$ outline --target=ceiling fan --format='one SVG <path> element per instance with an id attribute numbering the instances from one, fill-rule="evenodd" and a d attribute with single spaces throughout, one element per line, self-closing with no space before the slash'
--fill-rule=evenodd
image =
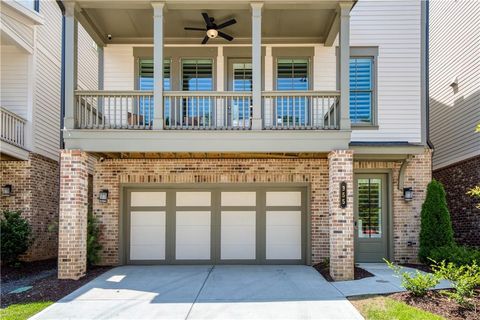
<path id="1" fill-rule="evenodd" d="M 231 42 L 234 38 L 231 36 L 220 31 L 219 30 L 234 24 L 236 23 L 236 19 L 231 19 L 225 22 L 218 25 L 215 23 L 215 19 L 213 17 L 209 17 L 207 13 L 203 12 L 202 15 L 206 25 L 205 28 L 187 27 L 184 28 L 185 30 L 202 31 L 206 32 L 206 34 L 202 41 L 202 44 L 206 44 L 209 39 L 217 38 L 215 37 L 219 36 Z"/>

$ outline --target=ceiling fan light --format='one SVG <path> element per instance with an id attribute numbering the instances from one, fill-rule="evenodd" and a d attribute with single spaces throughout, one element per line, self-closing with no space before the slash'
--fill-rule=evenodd
<path id="1" fill-rule="evenodd" d="M 216 38 L 218 35 L 218 31 L 214 29 L 211 29 L 207 30 L 207 36 L 210 38 Z"/>

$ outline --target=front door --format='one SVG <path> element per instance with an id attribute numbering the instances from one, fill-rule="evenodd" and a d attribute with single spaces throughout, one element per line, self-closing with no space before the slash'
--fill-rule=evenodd
<path id="1" fill-rule="evenodd" d="M 388 258 L 388 227 L 387 174 L 357 174 L 355 177 L 355 201 L 354 205 L 355 231 L 355 262 L 382 262 L 384 258 Z"/>

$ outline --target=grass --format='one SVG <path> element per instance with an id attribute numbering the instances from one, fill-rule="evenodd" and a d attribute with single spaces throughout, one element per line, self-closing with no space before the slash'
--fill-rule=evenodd
<path id="1" fill-rule="evenodd" d="M 54 303 L 51 301 L 39 301 L 41 302 L 20 303 L 11 305 L 4 309 L 0 309 L 0 319 L 5 320 L 20 320 L 27 319 Z"/>
<path id="2" fill-rule="evenodd" d="M 443 320 L 444 318 L 426 311 L 410 306 L 402 302 L 394 300 L 393 299 L 381 296 L 362 296 L 360 297 L 355 297 L 350 299 L 350 301 L 359 311 L 366 320 L 413 320 L 411 319 L 420 320 Z"/>

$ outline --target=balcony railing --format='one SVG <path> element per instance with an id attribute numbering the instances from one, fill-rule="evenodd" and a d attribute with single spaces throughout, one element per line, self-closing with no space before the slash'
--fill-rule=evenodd
<path id="1" fill-rule="evenodd" d="M 234 130 L 247 130 L 251 128 L 252 100 L 252 96 L 250 92 L 189 92 L 183 91 L 173 92 L 169 91 L 164 93 L 164 117 L 166 129 L 187 129 Z"/>
<path id="2" fill-rule="evenodd" d="M 167 91 L 163 93 L 164 109 L 164 128 L 172 130 L 250 130 L 252 125 L 252 92 L 207 92 Z M 76 91 L 75 114 L 75 128 L 84 129 L 138 129 L 147 130 L 152 129 L 154 114 L 153 91 Z M 264 129 L 289 129 L 322 130 L 339 129 L 340 109 L 338 92 L 296 91 L 273 91 L 262 93 L 262 112 Z"/>
<path id="3" fill-rule="evenodd" d="M 298 91 L 273 91 L 271 92 L 262 92 L 264 129 L 289 129 L 320 130 L 339 129 L 339 120 L 340 116 L 339 99 L 340 94 L 336 92 Z"/>
<path id="4" fill-rule="evenodd" d="M 0 106 L 0 138 L 1 140 L 16 146 L 23 148 L 25 147 L 25 130 L 26 120 L 12 112 Z"/>

